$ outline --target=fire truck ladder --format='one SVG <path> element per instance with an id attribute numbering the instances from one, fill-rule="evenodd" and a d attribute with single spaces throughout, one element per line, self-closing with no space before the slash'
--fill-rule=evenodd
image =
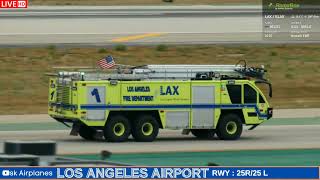
<path id="1" fill-rule="evenodd" d="M 211 79 L 215 78 L 224 79 L 241 79 L 249 77 L 264 80 L 264 73 L 267 71 L 263 68 L 246 67 L 246 63 L 243 65 L 238 64 L 234 65 L 147 65 L 139 67 L 133 69 L 132 74 L 137 75 L 144 75 L 151 79 Z"/>
<path id="2" fill-rule="evenodd" d="M 266 71 L 264 68 L 247 67 L 246 63 L 240 64 L 241 60 L 238 64 L 234 65 L 168 65 L 146 65 L 134 67 L 127 69 L 121 67 L 109 73 L 101 72 L 93 71 L 95 72 L 60 72 L 58 76 L 63 77 L 70 76 L 76 79 L 89 80 L 175 80 L 199 80 L 222 79 L 244 79 L 249 77 L 264 80 L 264 75 Z"/>

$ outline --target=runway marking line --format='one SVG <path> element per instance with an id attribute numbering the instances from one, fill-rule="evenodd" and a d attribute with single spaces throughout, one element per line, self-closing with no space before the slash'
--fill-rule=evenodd
<path id="1" fill-rule="evenodd" d="M 167 33 L 147 33 L 145 34 L 138 35 L 134 35 L 123 37 L 117 38 L 110 40 L 113 42 L 127 42 L 129 41 L 141 39 L 151 37 L 156 37 L 161 36 Z"/>

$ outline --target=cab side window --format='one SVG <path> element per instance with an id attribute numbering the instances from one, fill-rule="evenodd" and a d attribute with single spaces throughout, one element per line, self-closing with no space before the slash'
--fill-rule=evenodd
<path id="1" fill-rule="evenodd" d="M 259 103 L 265 103 L 265 101 L 261 94 L 259 94 Z"/>
<path id="2" fill-rule="evenodd" d="M 257 103 L 257 93 L 255 89 L 254 89 L 250 86 L 246 84 L 244 86 L 244 103 Z"/>
<path id="3" fill-rule="evenodd" d="M 227 89 L 230 97 L 230 99 L 233 105 L 234 104 L 241 104 L 241 85 L 227 85 Z"/>

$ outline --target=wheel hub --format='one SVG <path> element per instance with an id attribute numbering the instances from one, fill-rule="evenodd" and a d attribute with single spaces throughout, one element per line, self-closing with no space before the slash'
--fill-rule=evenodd
<path id="1" fill-rule="evenodd" d="M 144 123 L 142 127 L 142 131 L 143 135 L 148 136 L 152 134 L 153 130 L 153 125 L 150 123 Z"/>
<path id="2" fill-rule="evenodd" d="M 116 123 L 114 126 L 113 131 L 116 136 L 122 136 L 123 135 L 125 131 L 125 127 L 123 123 Z"/>
<path id="3" fill-rule="evenodd" d="M 228 122 L 226 126 L 226 130 L 228 134 L 235 134 L 237 130 L 237 124 L 233 121 L 229 121 L 231 122 Z"/>

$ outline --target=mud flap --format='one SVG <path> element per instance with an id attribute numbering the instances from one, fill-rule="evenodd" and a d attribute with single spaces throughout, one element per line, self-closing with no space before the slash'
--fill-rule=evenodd
<path id="1" fill-rule="evenodd" d="M 80 130 L 80 125 L 77 123 L 73 123 L 72 130 L 71 128 L 70 135 L 74 136 L 78 136 L 79 128 Z"/>

